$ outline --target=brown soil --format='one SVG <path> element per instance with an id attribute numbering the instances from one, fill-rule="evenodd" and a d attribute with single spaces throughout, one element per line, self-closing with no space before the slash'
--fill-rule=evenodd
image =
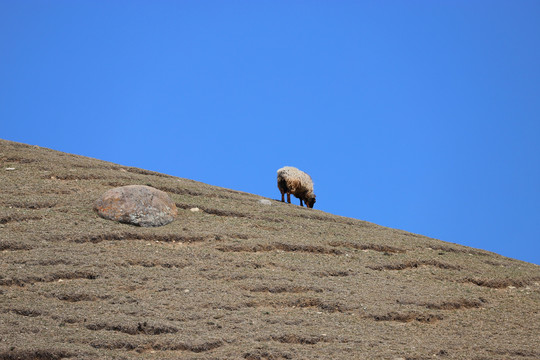
<path id="1" fill-rule="evenodd" d="M 319 211 L 273 201 L 270 206 L 258 203 L 259 196 L 47 149 L 0 140 L 0 359 L 438 359 L 540 359 L 540 267 L 482 251 Z M 109 188 L 131 184 L 149 185 L 167 192 L 178 206 L 179 214 L 174 223 L 158 228 L 141 228 L 102 219 L 92 209 L 94 201 Z"/>

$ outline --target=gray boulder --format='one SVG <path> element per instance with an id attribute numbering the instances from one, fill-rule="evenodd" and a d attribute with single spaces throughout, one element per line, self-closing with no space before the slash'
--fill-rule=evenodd
<path id="1" fill-rule="evenodd" d="M 177 214 L 177 209 L 175 204 L 166 193 L 151 187 L 142 185 L 130 185 L 111 189 L 104 193 L 95 203 L 94 208 L 102 218 L 111 220 L 146 227 L 153 227 L 165 225 L 173 221 Z"/>

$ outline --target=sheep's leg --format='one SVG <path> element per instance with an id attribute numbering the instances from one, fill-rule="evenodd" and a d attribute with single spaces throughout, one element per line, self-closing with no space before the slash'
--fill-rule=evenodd
<path id="1" fill-rule="evenodd" d="M 300 201 L 300 206 L 303 207 L 303 203 L 301 198 Z"/>
<path id="2" fill-rule="evenodd" d="M 284 197 L 284 193 L 281 193 L 281 202 L 285 202 Z"/>
<path id="3" fill-rule="evenodd" d="M 290 197 L 290 193 L 287 193 L 287 200 L 290 205 L 291 202 Z"/>

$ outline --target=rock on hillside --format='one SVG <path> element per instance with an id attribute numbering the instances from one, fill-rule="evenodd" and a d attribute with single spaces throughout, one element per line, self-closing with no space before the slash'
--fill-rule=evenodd
<path id="1" fill-rule="evenodd" d="M 259 196 L 148 171 L 0 139 L 0 359 L 426 359 L 540 359 L 538 340 L 540 329 L 540 267 L 491 253 L 331 214 L 271 200 L 271 206 L 261 204 Z M 103 219 L 93 211 L 94 201 L 107 190 L 124 185 L 147 185 L 165 192 L 174 202 L 182 219 L 161 227 L 136 227 Z"/>
<path id="2" fill-rule="evenodd" d="M 95 202 L 94 208 L 101 217 L 111 220 L 146 227 L 160 226 L 168 224 L 173 221 L 177 214 L 177 209 L 175 204 L 165 192 L 145 185 L 129 185 L 114 188 L 107 191 Z"/>

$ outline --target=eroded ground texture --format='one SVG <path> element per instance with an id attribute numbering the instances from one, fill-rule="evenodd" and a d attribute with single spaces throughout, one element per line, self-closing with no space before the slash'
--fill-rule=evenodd
<path id="1" fill-rule="evenodd" d="M 270 205 L 261 204 L 259 196 L 37 147 L 0 140 L 0 359 L 460 359 L 540 359 L 540 267 L 478 250 L 319 211 L 273 201 Z M 92 210 L 94 201 L 109 188 L 134 184 L 148 185 L 169 193 L 180 211 L 174 223 L 156 228 L 142 228 L 102 219 Z"/>

